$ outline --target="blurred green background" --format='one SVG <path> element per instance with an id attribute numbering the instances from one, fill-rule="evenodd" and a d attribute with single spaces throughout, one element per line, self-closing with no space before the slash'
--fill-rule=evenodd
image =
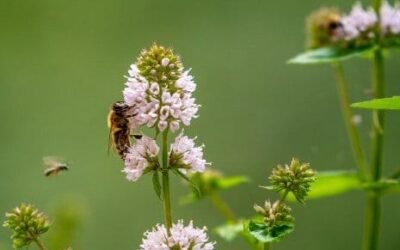
<path id="1" fill-rule="evenodd" d="M 70 222 L 79 231 L 66 237 L 74 238 L 74 250 L 85 249 L 138 249 L 143 232 L 162 221 L 162 205 L 154 195 L 149 177 L 144 177 L 137 183 L 129 183 L 121 172 L 122 165 L 118 157 L 106 153 L 108 133 L 106 117 L 111 103 L 122 98 L 121 93 L 128 68 L 143 47 L 148 47 L 155 41 L 174 48 L 182 57 L 185 67 L 191 68 L 199 87 L 195 95 L 202 106 L 200 116 L 186 132 L 206 144 L 206 158 L 213 163 L 213 167 L 229 175 L 246 174 L 252 179 L 251 183 L 221 194 L 239 215 L 247 216 L 253 213 L 252 205 L 274 195 L 256 186 L 267 183 L 267 175 L 275 164 L 289 162 L 293 155 L 309 162 L 319 171 L 331 169 L 350 169 L 354 166 L 340 113 L 333 75 L 329 66 L 308 67 L 284 64 L 288 59 L 304 49 L 304 17 L 321 5 L 333 5 L 349 11 L 352 3 L 348 1 L 305 0 L 301 1 L 221 0 L 186 1 L 124 0 L 105 1 L 43 0 L 0 0 L 0 108 L 2 116 L 0 126 L 0 215 L 22 202 L 34 203 L 51 217 L 58 217 L 54 224 L 61 220 L 57 214 L 67 206 L 66 215 L 80 220 Z M 294 205 L 294 212 L 297 222 L 296 231 L 274 249 L 301 249 L 314 250 L 360 249 L 363 228 L 365 195 L 355 192 L 341 197 L 308 202 L 305 207 Z M 205 225 L 210 229 L 224 222 L 207 200 L 185 207 L 178 205 L 179 197 L 188 191 L 179 180 L 173 177 L 173 218 L 193 219 L 198 227 Z M 400 198 L 388 195 L 384 200 L 382 224 L 381 249 L 389 250 L 400 249 L 399 229 L 400 215 Z M 390 173 L 400 166 L 399 159 L 400 113 L 390 112 L 387 117 L 385 160 L 385 173 Z M 345 64 L 354 101 L 365 99 L 364 91 L 369 88 L 370 63 L 365 60 L 355 60 Z M 44 179 L 41 158 L 46 155 L 64 156 L 71 164 L 71 171 L 53 179 Z M 387 62 L 387 95 L 398 95 L 400 91 L 399 75 L 400 53 L 392 53 Z M 218 241 L 217 249 L 247 249 L 241 239 L 229 245 L 211 233 L 211 238 Z M 0 249 L 11 249 L 8 230 L 0 227 Z M 363 139 L 367 143 L 370 115 L 363 111 Z"/>

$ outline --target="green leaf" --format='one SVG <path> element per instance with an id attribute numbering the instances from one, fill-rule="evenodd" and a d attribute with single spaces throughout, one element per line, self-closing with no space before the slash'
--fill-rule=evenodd
<path id="1" fill-rule="evenodd" d="M 275 190 L 274 186 L 260 186 L 262 185 L 258 186 L 263 189 L 271 190 Z"/>
<path id="2" fill-rule="evenodd" d="M 228 189 L 233 187 L 238 186 L 242 184 L 250 182 L 249 181 L 249 179 L 245 176 L 234 176 L 230 177 L 226 177 L 220 178 L 215 181 L 215 187 L 219 189 Z"/>
<path id="3" fill-rule="evenodd" d="M 223 177 L 222 175 L 213 173 L 212 170 L 204 173 L 197 173 L 185 178 L 194 188 L 191 193 L 185 196 L 180 199 L 180 204 L 185 205 L 189 204 L 202 199 L 206 197 L 210 194 L 219 190 L 232 188 L 241 184 L 249 182 L 249 178 L 245 176 L 239 176 Z M 190 182 L 187 180 L 189 178 Z"/>
<path id="4" fill-rule="evenodd" d="M 341 61 L 353 58 L 355 57 L 364 56 L 373 51 L 375 47 L 372 45 L 363 46 L 354 48 L 342 49 L 344 48 L 325 47 L 317 49 L 310 50 L 298 55 L 294 58 L 290 59 L 288 63 L 299 64 L 316 64 L 329 63 Z"/>
<path id="5" fill-rule="evenodd" d="M 180 205 L 187 205 L 195 202 L 201 199 L 192 193 L 189 194 L 188 194 L 184 196 L 180 197 L 179 202 Z"/>
<path id="6" fill-rule="evenodd" d="M 384 42 L 383 46 L 384 48 L 393 49 L 400 49 L 400 39 L 396 36 L 388 38 L 387 38 L 382 42 Z"/>
<path id="7" fill-rule="evenodd" d="M 159 199 L 162 200 L 161 195 L 161 187 L 160 180 L 159 176 L 158 171 L 154 171 L 152 178 L 153 186 L 155 192 Z"/>
<path id="8" fill-rule="evenodd" d="M 388 187 L 387 188 L 386 190 L 385 188 L 385 193 L 400 193 L 400 183 L 396 183 L 398 184 L 393 184 Z"/>
<path id="9" fill-rule="evenodd" d="M 350 106 L 354 108 L 375 109 L 394 110 L 400 110 L 400 96 L 393 96 L 395 97 L 388 98 L 374 99 L 372 100 L 355 103 L 354 103 Z"/>
<path id="10" fill-rule="evenodd" d="M 233 240 L 242 233 L 244 228 L 243 223 L 243 221 L 237 221 L 239 222 L 231 223 L 227 223 L 227 224 L 216 227 L 215 230 L 216 234 L 226 241 L 230 242 L 231 241 Z"/>
<path id="11" fill-rule="evenodd" d="M 258 240 L 265 243 L 270 242 L 275 242 L 279 241 L 285 236 L 292 232 L 294 229 L 294 224 L 292 223 L 287 223 L 279 225 L 274 226 L 270 228 L 265 223 L 251 220 L 248 225 L 248 229 L 251 235 L 257 239 Z"/>
<path id="12" fill-rule="evenodd" d="M 316 181 L 311 185 L 311 190 L 308 194 L 307 199 L 317 199 L 325 197 L 336 196 L 353 190 L 362 189 L 363 186 L 359 179 L 357 172 L 351 171 L 329 171 L 327 172 L 323 172 L 317 173 Z M 295 197 L 290 193 L 287 198 L 290 201 L 296 201 Z"/>
<path id="13" fill-rule="evenodd" d="M 398 180 L 392 179 L 382 179 L 376 182 L 368 182 L 363 184 L 363 188 L 369 190 L 379 190 L 386 193 L 391 192 L 400 192 L 400 183 Z"/>

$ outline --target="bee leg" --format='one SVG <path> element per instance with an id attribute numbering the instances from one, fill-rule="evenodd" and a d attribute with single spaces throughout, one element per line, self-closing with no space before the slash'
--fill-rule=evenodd
<path id="1" fill-rule="evenodd" d="M 142 138 L 144 136 L 141 134 L 131 134 L 130 137 L 133 137 L 138 140 Z"/>
<path id="2" fill-rule="evenodd" d="M 139 113 L 134 113 L 130 115 L 127 115 L 124 117 L 129 118 L 134 117 Z"/>

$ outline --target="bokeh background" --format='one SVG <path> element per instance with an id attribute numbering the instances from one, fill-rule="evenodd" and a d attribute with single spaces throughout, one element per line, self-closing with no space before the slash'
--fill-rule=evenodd
<path id="1" fill-rule="evenodd" d="M 119 100 L 128 68 L 143 47 L 148 47 L 155 41 L 174 48 L 182 57 L 185 67 L 192 68 L 199 90 L 194 94 L 202 105 L 200 116 L 186 132 L 206 144 L 206 158 L 213 163 L 213 167 L 229 175 L 246 174 L 252 179 L 252 183 L 221 193 L 238 215 L 247 216 L 253 213 L 252 206 L 274 195 L 256 186 L 267 183 L 267 175 L 275 164 L 289 162 L 293 155 L 309 162 L 319 171 L 331 169 L 352 169 L 354 165 L 341 117 L 332 70 L 329 66 L 297 66 L 284 63 L 291 57 L 303 50 L 305 42 L 304 17 L 321 5 L 337 6 L 349 11 L 352 3 L 344 0 L 330 1 L 312 0 L 292 1 L 231 0 L 175 1 L 136 0 L 92 1 L 59 0 L 0 0 L 0 109 L 2 117 L 0 127 L 0 215 L 22 202 L 32 202 L 56 220 L 51 230 L 64 232 L 64 239 L 57 239 L 54 232 L 50 232 L 46 239 L 54 249 L 60 249 L 61 241 L 73 239 L 74 250 L 138 249 L 143 232 L 162 221 L 162 205 L 154 195 L 150 178 L 145 176 L 137 184 L 126 181 L 121 171 L 122 165 L 118 157 L 106 154 L 107 138 L 106 115 L 112 102 Z M 297 223 L 296 230 L 274 249 L 301 249 L 314 250 L 360 249 L 363 228 L 365 197 L 363 193 L 353 192 L 340 197 L 308 202 L 305 207 L 293 205 Z M 229 245 L 217 238 L 212 229 L 224 221 L 207 200 L 188 206 L 178 206 L 179 198 L 189 191 L 177 178 L 173 178 L 173 218 L 193 219 L 198 226 L 207 225 L 211 232 L 211 238 L 218 241 L 217 249 L 247 249 L 241 239 Z M 400 215 L 400 198 L 388 195 L 384 200 L 381 241 L 381 249 L 390 250 L 400 249 L 399 229 Z M 385 160 L 385 173 L 390 173 L 399 167 L 399 131 L 400 113 L 388 112 L 387 117 Z M 354 101 L 366 99 L 364 92 L 370 87 L 370 62 L 359 59 L 345 63 Z M 64 156 L 71 164 L 71 171 L 56 178 L 45 179 L 41 158 L 46 155 Z M 387 96 L 398 95 L 400 91 L 399 75 L 400 55 L 396 52 L 389 56 L 387 66 Z M 11 249 L 8 230 L 0 227 L 0 249 Z M 362 129 L 364 142 L 367 143 L 370 116 L 368 112 L 359 112 L 363 117 Z M 55 225 L 62 222 L 68 226 L 61 228 Z"/>

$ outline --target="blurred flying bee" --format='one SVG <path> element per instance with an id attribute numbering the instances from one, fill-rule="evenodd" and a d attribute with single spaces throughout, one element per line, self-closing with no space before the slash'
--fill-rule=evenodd
<path id="1" fill-rule="evenodd" d="M 343 27 L 343 25 L 341 21 L 339 16 L 332 16 L 330 20 L 329 20 L 327 24 L 327 28 L 328 32 L 331 37 L 337 36 L 344 32 Z"/>
<path id="2" fill-rule="evenodd" d="M 134 116 L 137 114 L 129 114 L 132 107 L 128 105 L 122 101 L 118 101 L 113 104 L 109 113 L 107 121 L 109 129 L 109 145 L 108 150 L 111 146 L 123 160 L 125 158 L 125 154 L 128 150 L 130 146 L 130 123 L 129 118 Z M 142 135 L 133 135 L 136 139 L 140 139 Z"/>
<path id="3" fill-rule="evenodd" d="M 343 29 L 343 25 L 341 21 L 341 16 L 338 10 L 334 8 L 321 8 L 310 15 L 307 19 L 307 27 L 309 35 L 308 46 L 311 48 L 316 48 L 328 45 L 336 41 L 337 37 L 342 36 L 344 31 Z"/>
<path id="4" fill-rule="evenodd" d="M 55 157 L 48 156 L 43 158 L 43 161 L 46 168 L 44 172 L 44 174 L 46 177 L 59 175 L 58 174 L 62 171 L 65 171 L 69 170 L 68 164 Z"/>

